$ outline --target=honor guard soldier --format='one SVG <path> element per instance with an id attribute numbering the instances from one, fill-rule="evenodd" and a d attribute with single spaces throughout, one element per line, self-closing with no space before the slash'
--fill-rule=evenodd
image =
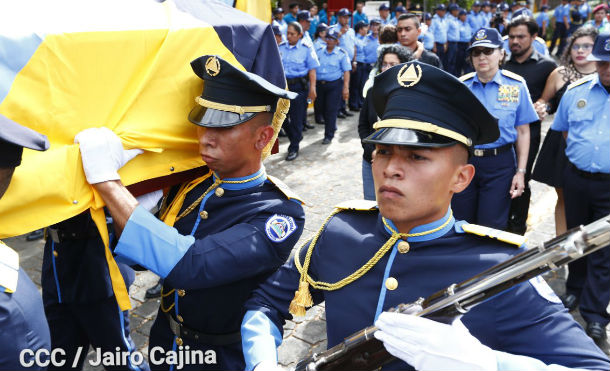
<path id="1" fill-rule="evenodd" d="M 349 93 L 349 85 L 351 66 L 348 54 L 341 48 L 337 46 L 339 38 L 339 31 L 335 28 L 331 27 L 327 32 L 326 39 L 326 47 L 318 50 L 317 53 L 320 65 L 317 69 L 316 80 L 317 78 L 317 88 L 316 88 L 318 107 L 324 119 L 325 130 L 324 137 L 322 144 L 330 144 L 334 136 L 336 129 L 336 119 L 341 106 L 341 101 L 348 99 Z"/>
<path id="2" fill-rule="evenodd" d="M 495 142 L 475 146 L 474 155 L 469 162 L 476 167 L 475 177 L 466 190 L 453 197 L 452 206 L 458 218 L 499 229 L 506 229 L 507 225 L 511 200 L 522 195 L 525 187 L 525 176 L 529 147 L 529 123 L 539 120 L 527 89 L 524 79 L 513 73 L 499 68 L 504 56 L 501 36 L 495 28 L 480 28 L 471 39 L 471 45 L 468 49 L 471 63 L 475 71 L 460 78 L 490 112 L 499 119 L 500 136 Z"/>
<path id="3" fill-rule="evenodd" d="M 242 340 L 248 369 L 267 369 L 276 363 L 276 347 L 282 340 L 281 331 L 285 320 L 304 315 L 307 307 L 325 301 L 328 347 L 336 345 L 346 337 L 374 323 L 380 313 L 399 304 L 412 302 L 470 277 L 521 252 L 522 237 L 455 220 L 450 207 L 451 195 L 465 189 L 474 174 L 474 167 L 466 162 L 473 145 L 496 141 L 499 132 L 495 119 L 464 84 L 450 74 L 421 62 L 410 62 L 390 68 L 376 77 L 372 91 L 375 108 L 381 117 L 375 132 L 364 141 L 377 145 L 372 167 L 378 203 L 362 200 L 339 205 L 316 234 L 289 261 L 258 288 L 246 304 L 247 311 L 242 324 Z M 498 361 L 506 351 L 529 356 L 547 363 L 556 363 L 571 367 L 608 369 L 610 363 L 569 314 L 549 287 L 539 278 L 522 283 L 482 303 L 463 316 L 463 323 L 482 343 L 499 350 Z M 387 369 L 411 369 L 407 364 L 398 361 L 387 364 Z"/>
<path id="4" fill-rule="evenodd" d="M 38 289 L 25 272 L 19 265 L 19 255 L 0 240 L 0 370 L 39 370 L 47 368 L 36 362 L 35 355 L 40 351 L 42 356 L 38 362 L 47 362 L 51 346 L 49 331 L 45 318 L 43 305 Z M 48 140 L 45 136 L 18 124 L 0 114 L 0 200 L 8 188 L 15 168 L 21 164 L 23 147 L 45 152 L 49 146 Z M 31 352 L 21 358 L 22 350 Z"/>
<path id="5" fill-rule="evenodd" d="M 161 304 L 150 334 L 149 350 L 189 352 L 191 362 L 184 369 L 238 370 L 244 368 L 240 331 L 240 321 L 244 314 L 243 305 L 251 290 L 285 261 L 302 232 L 304 221 L 302 203 L 278 180 L 266 174 L 262 161 L 262 152 L 274 135 L 272 119 L 279 98 L 294 99 L 296 94 L 279 88 L 254 74 L 241 71 L 219 57 L 207 55 L 190 62 L 195 74 L 205 81 L 202 95 L 196 98 L 198 104 L 189 115 L 189 120 L 197 126 L 200 154 L 209 169 L 205 175 L 170 191 L 161 212 L 162 222 L 140 206 L 122 184 L 116 171 L 121 165 L 112 162 L 109 158 L 122 158 L 123 148 L 120 139 L 108 129 L 87 129 L 77 135 L 86 176 L 88 180 L 100 194 L 114 219 L 114 226 L 119 239 L 114 251 L 118 259 L 150 269 L 164 279 Z M 163 365 L 157 366 L 166 369 L 175 367 L 168 357 Z"/>
<path id="6" fill-rule="evenodd" d="M 316 97 L 316 68 L 320 65 L 312 43 L 306 42 L 303 38 L 303 31 L 301 27 L 298 23 L 292 23 L 288 26 L 287 35 L 287 41 L 279 45 L 279 49 L 288 85 L 289 90 L 298 94 L 297 98 L 292 101 L 288 115 L 288 121 L 284 128 L 290 141 L 286 158 L 287 162 L 298 158 L 299 144 L 303 137 L 302 132 L 306 123 L 307 103 L 308 98 L 313 101 Z"/>
<path id="7" fill-rule="evenodd" d="M 610 213 L 610 34 L 597 35 L 592 53 L 586 58 L 596 62 L 597 73 L 579 80 L 571 84 L 561 99 L 552 127 L 553 130 L 562 131 L 566 140 L 565 152 L 570 164 L 564 168 L 564 189 L 567 229 L 594 221 Z M 567 307 L 575 307 L 580 299 L 579 311 L 587 324 L 587 333 L 599 344 L 605 342 L 606 334 L 605 328 L 610 321 L 610 316 L 606 309 L 610 300 L 610 247 L 607 247 L 571 264 L 566 285 L 566 295 L 563 299 Z"/>

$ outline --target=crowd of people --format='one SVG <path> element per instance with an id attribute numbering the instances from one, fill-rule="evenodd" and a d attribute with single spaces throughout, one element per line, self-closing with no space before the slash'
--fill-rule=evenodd
<path id="1" fill-rule="evenodd" d="M 71 368 L 83 368 L 82 348 L 91 345 L 105 353 L 126 353 L 126 361 L 106 368 L 148 370 L 146 362 L 133 362 L 128 313 L 118 307 L 112 285 L 131 285 L 135 269 L 149 269 L 160 277 L 161 303 L 150 333 L 149 348 L 164 352 L 214 352 L 213 363 L 185 362 L 184 369 L 275 369 L 284 322 L 320 302 L 325 301 L 328 346 L 336 345 L 350 334 L 376 323 L 376 336 L 397 360 L 390 367 L 445 370 L 464 369 L 609 369 L 610 361 L 598 347 L 605 343 L 610 297 L 610 246 L 570 264 L 566 294 L 559 299 L 542 279 L 529 280 L 485 301 L 452 324 L 442 324 L 421 317 L 385 312 L 398 304 L 416 300 L 461 281 L 522 252 L 531 192 L 528 183 L 533 178 L 558 189 L 557 233 L 610 215 L 610 34 L 586 22 L 571 30 L 559 66 L 537 43 L 541 28 L 524 4 L 501 22 L 490 4 L 475 2 L 470 13 L 453 5 L 439 5 L 433 18 L 413 6 L 379 7 L 379 18 L 367 19 L 358 1 L 354 10 L 301 9 L 292 3 L 286 16 L 276 8 L 273 26 L 285 73 L 287 89 L 275 86 L 254 73 L 242 71 L 216 55 L 204 55 L 190 63 L 204 87 L 187 119 L 195 125 L 200 154 L 207 166 L 199 177 L 168 189 L 135 198 L 123 184 L 118 170 L 142 151 L 124 149 L 120 138 L 108 128 L 90 128 L 75 135 L 86 180 L 104 201 L 112 232 L 110 244 L 122 277 L 113 281 L 107 270 L 104 242 L 88 211 L 48 228 L 42 267 L 42 295 L 13 260 L 16 253 L 0 242 L 4 274 L 0 276 L 0 308 L 10 315 L 2 316 L 0 369 L 23 368 L 18 350 L 61 348 Z M 317 122 L 325 124 L 323 144 L 332 144 L 337 118 L 359 112 L 358 130 L 363 146 L 362 176 L 364 201 L 348 202 L 337 207 L 311 239 L 289 258 L 304 229 L 305 215 L 300 199 L 262 166 L 263 151 L 275 136 L 273 124 L 279 99 L 292 101 L 284 127 L 289 142 L 287 161 L 296 160 L 307 121 L 307 105 L 313 103 Z M 0 115 L 0 169 L 0 197 L 7 189 L 24 147 L 42 151 L 49 147 L 46 138 Z M 552 112 L 556 114 L 539 156 L 541 119 Z M 580 311 L 587 328 L 580 327 L 566 309 Z M 168 358 L 150 368 L 173 369 L 177 366 Z"/>

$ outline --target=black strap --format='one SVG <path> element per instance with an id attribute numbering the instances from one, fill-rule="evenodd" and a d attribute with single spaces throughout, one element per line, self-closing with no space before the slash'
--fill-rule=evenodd
<path id="1" fill-rule="evenodd" d="M 169 313 L 165 313 L 168 320 L 170 329 L 174 335 L 180 338 L 187 339 L 198 343 L 207 345 L 224 346 L 241 342 L 241 332 L 237 331 L 232 333 L 220 334 L 206 334 L 186 327 L 174 319 Z"/>

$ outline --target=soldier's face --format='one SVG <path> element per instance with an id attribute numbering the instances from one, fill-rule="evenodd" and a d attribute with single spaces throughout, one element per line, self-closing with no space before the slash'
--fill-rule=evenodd
<path id="1" fill-rule="evenodd" d="M 261 126 L 256 124 L 253 120 L 232 127 L 220 128 L 215 128 L 197 127 L 197 133 L 199 140 L 199 150 L 201 157 L 211 170 L 215 171 L 221 178 L 230 178 L 247 176 L 257 171 L 260 167 L 260 161 L 261 151 L 268 142 L 273 134 L 273 129 L 269 126 Z"/>
<path id="2" fill-rule="evenodd" d="M 453 193 L 461 192 L 470 182 L 474 173 L 474 167 L 466 163 L 467 159 L 467 151 L 458 145 L 442 148 L 431 149 L 393 145 L 377 145 L 374 155 L 372 169 L 375 185 L 377 200 L 381 214 L 394 222 L 400 232 L 407 233 L 415 226 L 425 224 L 442 218 L 447 210 Z"/>

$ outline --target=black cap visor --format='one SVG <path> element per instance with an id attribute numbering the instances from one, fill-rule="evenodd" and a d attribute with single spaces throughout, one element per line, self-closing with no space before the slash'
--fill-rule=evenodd
<path id="1" fill-rule="evenodd" d="M 257 114 L 255 113 L 246 113 L 242 114 L 218 110 L 197 105 L 197 106 L 193 108 L 189 114 L 189 121 L 197 125 L 205 127 L 231 127 L 242 123 L 249 120 Z"/>
<path id="2" fill-rule="evenodd" d="M 411 146 L 416 147 L 437 148 L 448 147 L 454 145 L 459 142 L 451 138 L 437 134 L 423 131 L 404 128 L 399 128 L 387 127 L 378 129 L 372 134 L 363 140 L 364 143 Z"/>

